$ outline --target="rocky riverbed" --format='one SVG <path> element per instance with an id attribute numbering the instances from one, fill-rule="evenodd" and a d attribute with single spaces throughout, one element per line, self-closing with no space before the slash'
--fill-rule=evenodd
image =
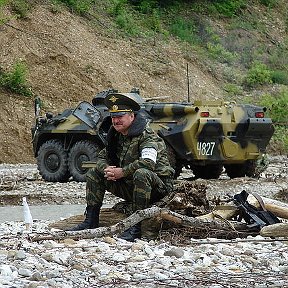
<path id="1" fill-rule="evenodd" d="M 277 239 L 265 238 L 259 236 L 242 239 L 224 240 L 212 238 L 202 239 L 191 239 L 189 243 L 172 244 L 166 241 L 142 239 L 134 243 L 130 243 L 115 237 L 106 237 L 94 239 L 84 239 L 76 241 L 70 238 L 60 241 L 53 240 L 31 241 L 34 234 L 45 235 L 51 231 L 49 225 L 53 222 L 48 215 L 46 220 L 34 219 L 32 231 L 26 230 L 23 221 L 5 221 L 0 224 L 0 287 L 187 287 L 288 287 L 288 239 L 281 238 Z M 29 205 L 44 205 L 59 204 L 59 209 L 65 204 L 85 204 L 85 183 L 77 183 L 72 181 L 67 183 L 51 183 L 43 182 L 39 176 L 35 165 L 7 165 L 1 164 L 0 171 L 1 206 L 21 205 L 22 197 L 27 197 Z M 244 189 L 248 192 L 256 192 L 261 195 L 287 202 L 288 176 L 287 156 L 270 157 L 270 163 L 267 170 L 261 174 L 259 178 L 246 178 L 230 179 L 224 174 L 217 180 L 196 180 L 207 185 L 207 197 L 211 199 L 215 197 L 226 197 L 240 192 Z M 107 193 L 105 200 L 105 204 L 111 205 L 120 200 Z M 186 179 L 191 176 L 188 171 L 184 171 L 181 176 Z"/>

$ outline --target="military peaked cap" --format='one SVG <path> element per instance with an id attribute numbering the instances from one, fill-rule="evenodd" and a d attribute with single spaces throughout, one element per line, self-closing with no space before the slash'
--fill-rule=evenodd
<path id="1" fill-rule="evenodd" d="M 106 105 L 109 110 L 111 116 L 121 116 L 127 113 L 132 112 L 138 111 L 140 108 L 140 104 L 143 103 L 143 100 L 138 93 L 111 93 L 104 98 L 104 104 Z"/>

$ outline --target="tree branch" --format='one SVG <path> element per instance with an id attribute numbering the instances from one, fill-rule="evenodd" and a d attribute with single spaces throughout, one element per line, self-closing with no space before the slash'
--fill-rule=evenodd
<path id="1" fill-rule="evenodd" d="M 225 220 L 198 219 L 194 217 L 190 217 L 177 213 L 165 208 L 160 208 L 154 205 L 153 207 L 142 210 L 137 211 L 130 216 L 119 222 L 114 225 L 107 227 L 101 227 L 94 229 L 90 229 L 78 231 L 63 231 L 51 232 L 51 234 L 46 235 L 40 234 L 30 235 L 31 241 L 55 240 L 59 240 L 67 238 L 78 239 L 88 239 L 101 237 L 106 236 L 111 236 L 121 233 L 132 226 L 146 219 L 155 217 L 159 217 L 164 220 L 169 221 L 182 226 L 191 228 L 204 227 L 221 230 L 230 231 L 242 230 L 246 228 L 246 225 L 243 223 L 235 222 L 235 223 Z"/>

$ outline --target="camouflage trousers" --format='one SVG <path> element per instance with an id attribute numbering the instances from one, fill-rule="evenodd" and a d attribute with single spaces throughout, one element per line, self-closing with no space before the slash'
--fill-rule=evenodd
<path id="1" fill-rule="evenodd" d="M 145 168 L 141 168 L 135 171 L 132 178 L 123 178 L 116 181 L 107 180 L 104 176 L 103 172 L 98 171 L 97 168 L 91 168 L 86 175 L 86 197 L 87 205 L 102 205 L 104 195 L 106 190 L 119 197 L 127 201 L 132 203 L 132 209 L 134 211 L 146 208 L 151 204 L 158 201 L 169 193 L 173 188 L 173 179 L 169 177 L 160 178 L 157 174 Z"/>

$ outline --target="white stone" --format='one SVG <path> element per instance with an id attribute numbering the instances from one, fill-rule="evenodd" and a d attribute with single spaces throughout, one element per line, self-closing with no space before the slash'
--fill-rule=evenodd
<path id="1" fill-rule="evenodd" d="M 12 275 L 12 271 L 9 265 L 4 264 L 0 266 L 0 273 L 1 277 L 5 277 L 10 276 Z"/>
<path id="2" fill-rule="evenodd" d="M 138 251 L 143 249 L 143 244 L 141 243 L 135 242 L 137 243 L 133 243 L 131 247 L 131 251 Z"/>
<path id="3" fill-rule="evenodd" d="M 113 244 L 113 245 L 117 243 L 117 242 L 114 238 L 110 237 L 105 237 L 103 238 L 104 242 L 105 242 L 109 244 Z"/>
<path id="4" fill-rule="evenodd" d="M 147 278 L 148 277 L 144 274 L 140 273 L 134 273 L 132 277 L 134 278 L 132 279 L 139 280 L 143 280 Z"/>
<path id="5" fill-rule="evenodd" d="M 15 255 L 15 259 L 22 260 L 24 260 L 26 257 L 26 255 L 24 251 L 23 250 L 19 250 Z"/>
<path id="6" fill-rule="evenodd" d="M 155 256 L 155 254 L 152 250 L 148 245 L 145 245 L 143 248 L 144 251 L 148 256 L 153 257 Z"/>
<path id="7" fill-rule="evenodd" d="M 128 262 L 140 262 L 145 261 L 147 260 L 147 256 L 143 255 L 136 255 L 128 259 Z"/>
<path id="8" fill-rule="evenodd" d="M 32 275 L 32 271 L 28 269 L 24 268 L 20 268 L 18 271 L 19 275 L 26 277 L 30 277 Z"/>
<path id="9" fill-rule="evenodd" d="M 154 275 L 154 276 L 156 280 L 161 280 L 159 281 L 163 280 L 167 280 L 169 278 L 163 271 L 161 272 L 156 272 Z"/>
<path id="10" fill-rule="evenodd" d="M 114 253 L 112 257 L 112 259 L 113 261 L 122 262 L 126 260 L 126 258 L 123 254 L 119 253 Z"/>
<path id="11" fill-rule="evenodd" d="M 262 283 L 255 283 L 254 287 L 268 287 L 264 282 L 276 287 L 285 287 L 286 283 L 281 280 L 282 273 L 288 273 L 288 259 L 287 244 L 284 240 L 272 242 L 254 241 L 266 239 L 261 237 L 249 237 L 250 241 L 245 242 L 245 239 L 237 239 L 241 242 L 208 238 L 203 240 L 191 239 L 191 243 L 184 246 L 171 245 L 167 242 L 137 240 L 134 244 L 117 238 L 101 238 L 76 240 L 33 242 L 27 240 L 27 234 L 23 234 L 24 227 L 22 222 L 6 222 L 0 224 L 0 240 L 1 244 L 8 244 L 7 249 L 0 251 L 0 287 L 61 287 L 65 288 L 97 286 L 114 285 L 113 281 L 120 281 L 125 281 L 122 286 L 129 288 L 155 287 L 155 282 L 172 287 L 184 287 L 180 279 L 199 279 L 201 273 L 194 272 L 209 272 L 204 276 L 209 278 L 210 273 L 225 273 L 227 280 L 223 276 L 218 284 L 206 284 L 209 288 L 228 287 L 231 283 L 240 284 L 243 280 L 240 272 L 248 273 L 259 273 L 260 280 L 264 270 L 277 277 L 269 277 Z M 86 185 L 71 181 L 67 183 L 45 183 L 46 192 L 61 193 L 67 193 L 73 190 L 82 195 Z M 51 221 L 33 221 L 33 232 L 38 233 L 52 232 L 47 228 Z M 21 182 L 20 185 L 27 186 L 25 191 L 38 191 L 40 195 L 39 184 Z M 173 256 L 164 256 L 165 251 L 177 250 L 182 250 L 183 254 L 180 258 Z M 25 258 L 14 256 L 18 254 L 25 253 Z M 107 200 L 113 202 L 113 197 L 108 194 Z M 18 275 L 19 270 L 25 275 Z M 20 242 L 21 244 L 20 250 L 17 249 Z M 85 203 L 85 194 L 82 199 Z M 101 282 L 103 279 L 108 282 Z"/>

